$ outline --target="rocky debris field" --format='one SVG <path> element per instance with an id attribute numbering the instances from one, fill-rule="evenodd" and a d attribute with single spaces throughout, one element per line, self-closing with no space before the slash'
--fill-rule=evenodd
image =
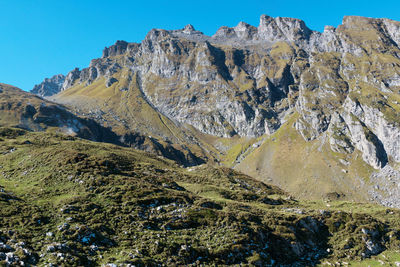
<path id="1" fill-rule="evenodd" d="M 369 192 L 372 200 L 377 201 L 383 205 L 387 206 L 396 207 L 400 207 L 400 200 L 398 196 L 400 195 L 400 172 L 390 166 L 386 166 L 381 172 L 376 172 L 371 175 L 372 184 L 373 184 L 372 188 Z"/>

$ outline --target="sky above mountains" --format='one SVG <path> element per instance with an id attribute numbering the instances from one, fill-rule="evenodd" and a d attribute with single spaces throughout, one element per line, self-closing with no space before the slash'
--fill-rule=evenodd
<path id="1" fill-rule="evenodd" d="M 362 1 L 358 0 L 316 1 L 255 0 L 241 1 L 234 0 L 226 1 L 185 1 L 181 0 L 173 1 L 158 0 L 146 1 L 115 0 L 111 1 L 101 0 L 57 0 L 0 0 L 0 34 L 0 82 L 11 84 L 27 91 L 45 78 L 59 73 L 66 74 L 75 67 L 83 68 L 88 66 L 91 59 L 101 57 L 103 47 L 113 45 L 117 39 L 132 42 L 140 42 L 151 28 L 179 29 L 190 23 L 197 29 L 208 35 L 214 34 L 220 26 L 235 26 L 241 20 L 258 27 L 260 15 L 265 14 L 272 16 L 292 17 L 304 20 L 309 28 L 323 32 L 324 25 L 339 26 L 344 15 L 353 15 L 400 20 L 400 1 Z"/>

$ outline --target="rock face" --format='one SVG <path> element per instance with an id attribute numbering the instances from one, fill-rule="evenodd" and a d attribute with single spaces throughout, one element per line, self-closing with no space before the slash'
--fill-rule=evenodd
<path id="1" fill-rule="evenodd" d="M 31 93 L 44 97 L 51 96 L 60 92 L 63 84 L 65 80 L 65 76 L 61 74 L 57 74 L 50 78 L 46 78 L 43 82 L 39 84 L 34 86 L 34 87 L 31 91 Z"/>
<path id="2" fill-rule="evenodd" d="M 102 58 L 93 60 L 88 68 L 81 70 L 75 69 L 66 76 L 62 91 L 79 84 L 89 85 L 102 77 L 106 78 L 105 86 L 109 87 L 119 81 L 112 76 L 126 68 L 133 75 L 147 100 L 161 113 L 179 123 L 191 125 L 203 133 L 224 137 L 236 135 L 254 137 L 272 133 L 281 126 L 285 112 L 294 108 L 300 115 L 295 127 L 306 140 L 313 140 L 328 130 L 333 151 L 350 153 L 356 148 L 361 151 L 366 162 L 375 168 L 383 168 L 390 160 L 400 162 L 400 133 L 398 116 L 399 104 L 400 69 L 396 65 L 399 60 L 400 51 L 398 47 L 400 37 L 397 33 L 400 23 L 385 19 L 374 19 L 358 17 L 346 17 L 338 28 L 327 26 L 322 33 L 310 30 L 302 20 L 287 18 L 274 18 L 263 15 L 257 28 L 241 21 L 235 28 L 222 27 L 211 37 L 204 35 L 189 24 L 184 29 L 171 31 L 152 29 L 140 44 L 117 41 L 113 46 L 104 49 Z"/>

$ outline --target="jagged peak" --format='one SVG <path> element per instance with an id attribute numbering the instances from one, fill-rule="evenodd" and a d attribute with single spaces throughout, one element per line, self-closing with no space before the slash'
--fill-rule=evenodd
<path id="1" fill-rule="evenodd" d="M 294 23 L 292 22 L 303 24 L 305 25 L 305 22 L 302 20 L 297 18 L 285 17 L 281 17 L 279 16 L 275 18 L 275 21 L 283 21 L 289 23 L 287 22 L 291 22 Z"/>
<path id="2" fill-rule="evenodd" d="M 324 27 L 324 32 L 335 32 L 336 30 L 337 29 L 333 26 L 327 25 Z"/>
<path id="3" fill-rule="evenodd" d="M 214 37 L 231 37 L 235 36 L 235 30 L 233 28 L 226 26 L 221 26 L 213 36 Z"/>
<path id="4" fill-rule="evenodd" d="M 151 41 L 157 41 L 164 38 L 169 37 L 171 36 L 169 31 L 168 30 L 160 29 L 156 29 L 154 28 L 148 32 L 144 40 L 143 40 L 144 42 Z"/>
<path id="5" fill-rule="evenodd" d="M 50 78 L 45 78 L 44 81 L 58 81 L 64 79 L 65 79 L 65 75 L 61 74 L 57 74 L 55 75 Z"/>
<path id="6" fill-rule="evenodd" d="M 260 16 L 260 20 L 259 27 L 262 25 L 266 25 L 265 24 L 270 22 L 275 20 L 273 19 L 275 18 L 273 18 L 270 16 L 264 14 Z"/>
<path id="7" fill-rule="evenodd" d="M 117 40 L 115 44 L 109 47 L 105 47 L 103 51 L 103 57 L 113 56 L 117 55 L 122 54 L 126 51 L 127 48 L 129 43 L 125 41 L 121 40 Z"/>
<path id="8" fill-rule="evenodd" d="M 183 35 L 181 34 L 188 35 L 204 35 L 203 32 L 199 31 L 196 30 L 193 25 L 189 24 L 187 24 L 183 29 L 177 30 L 172 30 L 167 32 L 174 34 L 173 35 L 177 34 L 178 35 Z"/>
<path id="9" fill-rule="evenodd" d="M 261 39 L 272 41 L 281 40 L 296 41 L 300 40 L 309 39 L 312 32 L 306 25 L 302 20 L 294 18 L 280 17 L 275 18 L 265 15 L 261 15 L 260 19 L 260 23 L 258 27 L 258 34 Z"/>
<path id="10" fill-rule="evenodd" d="M 128 42 L 127 42 L 123 40 L 117 40 L 115 44 L 113 45 L 116 46 L 124 46 L 128 45 Z"/>
<path id="11" fill-rule="evenodd" d="M 236 27 L 234 27 L 235 32 L 236 31 L 257 31 L 257 28 L 245 22 L 241 21 L 241 23 L 240 21 Z"/>
<path id="12" fill-rule="evenodd" d="M 246 38 L 253 37 L 251 36 L 257 32 L 257 28 L 245 22 L 241 21 L 234 27 L 230 27 L 224 26 L 220 27 L 217 31 L 213 36 L 215 38 L 222 37 L 229 38 L 233 37 Z"/>
<path id="13" fill-rule="evenodd" d="M 235 30 L 239 30 L 251 28 L 253 27 L 254 29 L 255 27 L 245 22 L 242 21 L 241 20 L 235 28 Z"/>
<path id="14" fill-rule="evenodd" d="M 276 26 L 284 25 L 293 26 L 297 28 L 301 28 L 306 30 L 311 31 L 306 25 L 304 21 L 300 19 L 296 18 L 284 17 L 279 17 L 279 16 L 275 18 L 272 17 L 267 15 L 261 15 L 260 17 L 260 21 L 259 28 L 270 24 L 272 23 L 278 25 Z"/>
<path id="15" fill-rule="evenodd" d="M 193 25 L 189 24 L 188 24 L 183 28 L 183 32 L 188 33 L 190 33 L 196 31 Z"/>
<path id="16" fill-rule="evenodd" d="M 257 34 L 257 28 L 245 22 L 241 21 L 234 29 L 238 37 L 242 39 L 252 39 L 255 37 L 253 36 Z"/>
<path id="17" fill-rule="evenodd" d="M 77 67 L 68 73 L 63 84 L 61 88 L 61 91 L 63 91 L 71 87 L 75 81 L 75 80 L 79 79 L 79 77 L 81 72 L 79 68 Z"/>
<path id="18" fill-rule="evenodd" d="M 313 31 L 308 28 L 303 20 L 295 18 L 279 17 L 278 16 L 275 20 L 279 28 L 283 31 L 285 31 L 285 29 L 289 31 L 294 32 L 294 29 L 298 29 L 301 30 L 300 35 L 305 38 L 306 38 L 307 40 L 312 32 Z"/>

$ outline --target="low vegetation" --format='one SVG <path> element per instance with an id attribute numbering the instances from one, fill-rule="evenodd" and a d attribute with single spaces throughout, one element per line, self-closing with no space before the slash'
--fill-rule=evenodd
<path id="1" fill-rule="evenodd" d="M 40 265 L 50 264 L 70 266 L 91 266 L 111 264 L 144 266 L 161 265 L 216 265 L 243 264 L 259 266 L 272 265 L 313 265 L 340 262 L 360 263 L 386 260 L 393 263 L 399 258 L 394 256 L 400 245 L 400 211 L 367 204 L 357 204 L 339 201 L 299 202 L 280 189 L 257 181 L 233 170 L 205 165 L 188 168 L 181 168 L 173 162 L 144 152 L 109 144 L 92 142 L 73 137 L 53 133 L 33 132 L 11 128 L 0 128 L 0 230 L 0 264 L 19 265 Z"/>

